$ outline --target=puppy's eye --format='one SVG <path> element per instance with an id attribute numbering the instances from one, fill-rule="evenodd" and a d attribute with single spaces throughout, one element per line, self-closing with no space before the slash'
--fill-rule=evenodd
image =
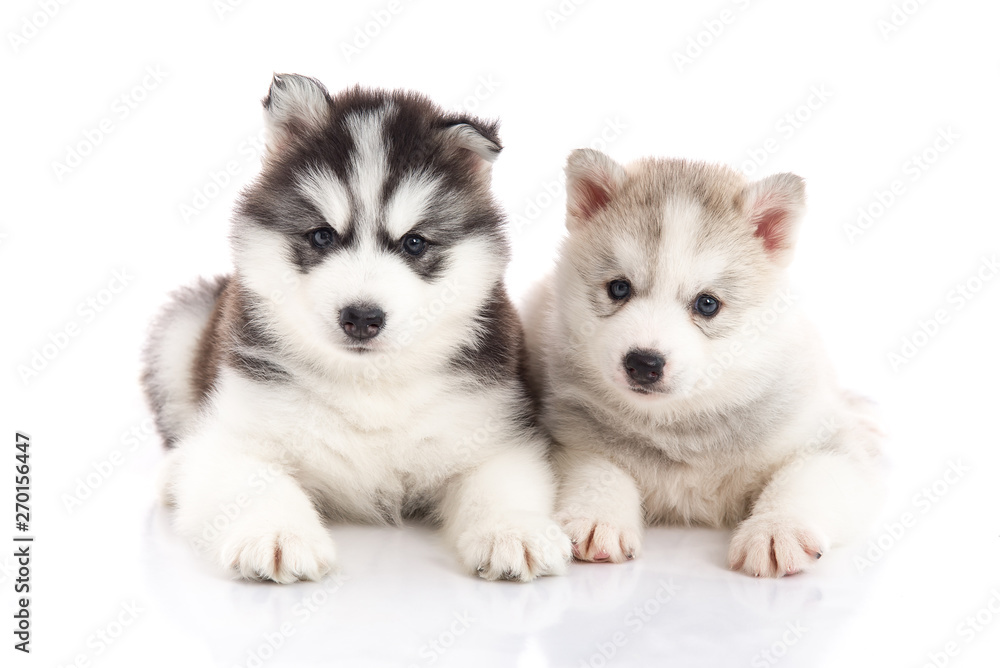
<path id="1" fill-rule="evenodd" d="M 415 257 L 422 255 L 427 248 L 428 242 L 420 236 L 415 234 L 407 234 L 402 241 L 403 249 L 409 254 Z"/>
<path id="2" fill-rule="evenodd" d="M 629 297 L 631 293 L 631 286 L 628 281 L 619 279 L 610 282 L 607 287 L 608 294 L 611 299 L 618 301 L 623 300 Z"/>
<path id="3" fill-rule="evenodd" d="M 320 249 L 330 247 L 333 243 L 335 239 L 335 232 L 329 227 L 321 227 L 307 233 L 307 237 L 314 248 Z"/>
<path id="4" fill-rule="evenodd" d="M 694 303 L 694 308 L 697 313 L 707 318 L 714 317 L 718 312 L 720 308 L 720 302 L 714 297 L 708 294 L 702 294 L 697 297 Z"/>

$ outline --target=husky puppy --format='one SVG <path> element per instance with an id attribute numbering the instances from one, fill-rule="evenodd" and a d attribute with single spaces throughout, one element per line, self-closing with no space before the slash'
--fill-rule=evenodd
<path id="1" fill-rule="evenodd" d="M 574 555 L 581 560 L 620 562 L 638 555 L 644 525 L 666 522 L 736 528 L 728 555 L 731 568 L 756 576 L 779 576 L 805 570 L 831 546 L 862 527 L 878 502 L 879 432 L 864 401 L 838 390 L 817 337 L 798 313 L 784 276 L 804 206 L 804 185 L 798 175 L 780 174 L 751 183 L 731 168 L 678 160 L 645 159 L 624 167 L 596 150 L 573 151 L 567 165 L 568 232 L 554 276 L 541 286 L 525 309 L 531 381 L 541 399 L 543 424 L 555 438 L 561 479 L 556 515 L 574 543 Z"/>
<path id="2" fill-rule="evenodd" d="M 547 457 L 548 441 L 535 425 L 533 409 L 520 374 L 523 346 L 520 323 L 502 284 L 509 251 L 490 186 L 491 163 L 501 150 L 496 124 L 446 113 L 419 94 L 355 88 L 331 97 L 319 82 L 299 75 L 276 75 L 263 102 L 268 136 L 262 174 L 240 197 L 232 223 L 233 274 L 179 292 L 155 324 L 145 355 L 144 386 L 169 452 L 161 476 L 163 501 L 175 507 L 175 528 L 217 564 L 242 576 L 282 582 L 321 578 L 335 563 L 335 549 L 324 520 L 396 524 L 407 516 L 424 515 L 438 521 L 464 567 L 488 579 L 528 580 L 565 570 L 572 545 L 551 518 L 555 487 Z"/>

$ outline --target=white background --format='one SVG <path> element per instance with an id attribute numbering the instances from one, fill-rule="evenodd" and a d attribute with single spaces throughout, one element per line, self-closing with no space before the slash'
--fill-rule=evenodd
<path id="1" fill-rule="evenodd" d="M 3 665 L 186 666 L 291 665 L 620 666 L 993 666 L 1000 654 L 1000 566 L 997 352 L 999 281 L 983 268 L 1000 248 L 997 208 L 999 5 L 986 2 L 799 2 L 537 2 L 472 3 L 423 0 L 326 3 L 97 2 L 65 4 L 17 0 L 4 3 L 0 250 L 3 326 L 1 537 L 11 546 L 15 429 L 32 435 L 32 654 L 13 651 L 13 547 L 1 549 Z M 335 527 L 345 581 L 284 587 L 230 581 L 204 564 L 169 529 L 169 515 L 154 504 L 152 482 L 161 451 L 139 392 L 138 355 L 149 321 L 170 290 L 196 277 L 228 271 L 227 220 L 233 198 L 260 166 L 247 141 L 261 131 L 260 105 L 273 71 L 314 75 L 334 91 L 355 83 L 419 89 L 445 106 L 501 119 L 505 149 L 495 167 L 495 191 L 511 216 L 514 257 L 508 280 L 517 297 L 545 275 L 563 229 L 562 163 L 572 148 L 597 145 L 621 161 L 652 154 L 727 162 L 754 176 L 792 170 L 808 180 L 809 207 L 793 270 L 800 302 L 817 321 L 845 384 L 880 401 L 891 436 L 886 446 L 890 492 L 884 509 L 873 509 L 871 540 L 831 552 L 814 573 L 760 582 L 725 570 L 725 532 L 670 528 L 650 529 L 643 558 L 624 566 L 575 564 L 567 576 L 524 585 L 485 583 L 463 573 L 432 530 Z M 878 213 L 860 234 L 849 235 L 861 207 Z M 915 337 L 920 346 L 900 365 L 889 358 Z M 229 162 L 236 172 L 221 188 L 213 183 Z M 86 154 L 67 172 L 59 167 L 73 151 Z M 971 300 L 957 298 L 957 286 L 978 290 Z"/>

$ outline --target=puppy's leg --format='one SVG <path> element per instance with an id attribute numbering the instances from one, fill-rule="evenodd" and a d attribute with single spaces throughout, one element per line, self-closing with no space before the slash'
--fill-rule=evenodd
<path id="1" fill-rule="evenodd" d="M 872 508 L 877 507 L 879 491 L 874 463 L 863 456 L 821 452 L 815 452 L 798 458 L 787 464 L 774 475 L 755 504 L 752 514 L 737 527 L 730 545 L 729 562 L 731 568 L 756 577 L 778 577 L 803 571 L 813 565 L 830 546 L 849 539 L 863 528 Z"/>
<path id="2" fill-rule="evenodd" d="M 262 451 L 251 443 L 217 433 L 203 433 L 184 440 L 168 457 L 161 480 L 164 488 L 160 496 L 175 507 L 175 524 L 180 534 L 193 543 L 197 550 L 222 567 L 247 579 L 266 579 L 285 584 L 299 580 L 318 580 L 329 571 L 335 561 L 335 549 L 331 538 L 311 501 L 291 475 L 280 465 L 249 453 Z"/>
<path id="3" fill-rule="evenodd" d="M 569 540 L 551 518 L 554 490 L 553 476 L 541 453 L 541 448 L 517 447 L 495 454 L 449 484 L 439 509 L 446 537 L 456 547 L 463 566 L 489 580 L 505 579 L 526 582 L 538 576 L 563 574 L 570 559 L 571 549 Z"/>
<path id="4" fill-rule="evenodd" d="M 574 556 L 580 560 L 619 563 L 638 556 L 641 547 L 644 521 L 641 495 L 635 480 L 620 468 L 601 456 L 587 452 L 563 452 L 559 457 L 561 480 L 556 516 L 572 540 Z"/>

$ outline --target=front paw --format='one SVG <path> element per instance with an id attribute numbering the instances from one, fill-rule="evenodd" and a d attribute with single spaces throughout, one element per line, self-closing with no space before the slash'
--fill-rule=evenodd
<path id="1" fill-rule="evenodd" d="M 469 530 L 460 537 L 457 545 L 460 557 L 465 566 L 487 580 L 508 580 L 528 582 L 539 576 L 564 574 L 571 557 L 571 545 L 569 539 L 555 523 L 543 518 L 528 518 L 515 522 L 499 522 L 488 528 Z"/>
<path id="2" fill-rule="evenodd" d="M 750 517 L 738 526 L 730 544 L 729 565 L 731 569 L 756 577 L 778 577 L 798 573 L 812 566 L 828 548 L 828 540 L 819 533 L 797 520 L 791 518 L 771 515 Z"/>
<path id="3" fill-rule="evenodd" d="M 585 518 L 568 518 L 563 520 L 563 527 L 572 542 L 574 557 L 583 561 L 621 563 L 639 556 L 642 540 L 642 526 L 625 523 Z"/>
<path id="4" fill-rule="evenodd" d="M 219 550 L 219 558 L 224 568 L 231 569 L 243 578 L 258 580 L 270 580 L 284 584 L 302 580 L 318 581 L 331 570 L 335 562 L 336 554 L 334 544 L 327 532 L 320 524 L 314 527 L 239 527 L 226 537 Z"/>

